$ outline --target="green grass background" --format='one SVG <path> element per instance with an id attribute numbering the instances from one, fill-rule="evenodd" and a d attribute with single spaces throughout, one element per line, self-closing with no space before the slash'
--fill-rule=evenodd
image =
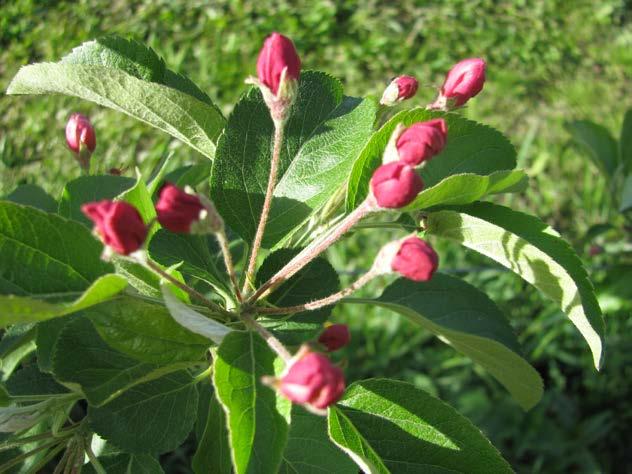
<path id="1" fill-rule="evenodd" d="M 539 215 L 571 241 L 584 258 L 590 244 L 599 243 L 608 251 L 587 261 L 606 312 L 608 331 L 606 365 L 600 374 L 594 373 L 585 343 L 561 313 L 514 276 L 460 248 L 439 244 L 443 268 L 460 274 L 484 290 L 505 310 L 525 346 L 525 354 L 545 378 L 546 394 L 541 404 L 526 415 L 486 373 L 442 344 L 390 313 L 366 308 L 337 308 L 335 317 L 352 325 L 354 342 L 344 355 L 349 361 L 349 378 L 387 375 L 408 380 L 449 401 L 481 427 L 519 472 L 631 472 L 632 456 L 627 449 L 632 435 L 632 345 L 630 315 L 631 274 L 614 266 L 629 260 L 629 235 L 610 201 L 609 184 L 571 143 L 563 122 L 578 118 L 596 120 L 618 135 L 624 111 L 632 105 L 632 0 L 575 0 L 327 1 L 121 1 L 85 0 L 76 2 L 17 0 L 0 4 L 0 90 L 4 90 L 21 65 L 37 61 L 55 61 L 79 43 L 109 33 L 131 36 L 155 48 L 171 68 L 188 75 L 227 112 L 244 88 L 243 78 L 255 71 L 256 54 L 264 37 L 273 30 L 292 36 L 306 68 L 324 70 L 342 79 L 349 95 L 379 94 L 392 77 L 403 72 L 418 77 L 422 87 L 411 105 L 424 105 L 432 100 L 449 66 L 467 56 L 482 56 L 488 61 L 488 81 L 483 92 L 463 111 L 468 117 L 492 125 L 508 135 L 519 151 L 519 163 L 532 177 L 530 189 L 521 196 L 506 198 L 502 203 Z M 98 145 L 94 158 L 107 167 L 151 169 L 168 149 L 183 163 L 204 159 L 179 143 L 123 115 L 81 101 L 59 97 L 9 97 L 0 95 L 0 196 L 22 183 L 37 183 L 57 197 L 64 182 L 81 173 L 65 147 L 63 129 L 68 115 L 76 109 L 90 115 L 97 129 Z M 375 236 L 363 230 L 329 252 L 333 265 L 350 274 L 369 266 L 386 233 Z M 591 225 L 611 222 L 619 229 L 595 242 L 584 239 Z M 162 459 L 172 473 L 186 468 L 186 449 Z M 365 293 L 374 294 L 385 282 L 376 282 Z"/>

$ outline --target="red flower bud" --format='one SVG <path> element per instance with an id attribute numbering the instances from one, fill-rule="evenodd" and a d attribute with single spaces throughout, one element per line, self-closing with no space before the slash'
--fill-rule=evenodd
<path id="1" fill-rule="evenodd" d="M 383 208 L 400 208 L 405 206 L 414 200 L 417 195 L 423 188 L 423 182 L 420 176 L 415 172 L 413 168 L 402 162 L 398 161 L 389 163 L 382 165 L 374 172 L 370 183 L 372 192 L 379 206 Z"/>
<path id="2" fill-rule="evenodd" d="M 458 107 L 463 105 L 471 98 L 477 95 L 483 88 L 485 80 L 485 74 L 486 64 L 484 60 L 480 58 L 464 59 L 452 67 L 448 73 L 441 90 L 441 95 L 449 100 L 453 101 L 453 106 Z"/>
<path id="3" fill-rule="evenodd" d="M 80 154 L 82 144 L 91 154 L 93 152 L 96 146 L 96 138 L 94 129 L 89 119 L 85 116 L 79 113 L 73 113 L 68 120 L 65 131 L 67 144 L 68 146 L 75 154 Z"/>
<path id="4" fill-rule="evenodd" d="M 273 94 L 277 95 L 281 79 L 284 68 L 286 70 L 285 75 L 285 80 L 299 80 L 301 62 L 299 57 L 291 40 L 276 32 L 267 37 L 259 54 L 257 64 L 257 70 L 259 81 L 269 88 Z"/>
<path id="5" fill-rule="evenodd" d="M 199 221 L 205 208 L 198 196 L 190 194 L 170 183 L 165 183 L 162 187 L 159 193 L 159 198 L 155 207 L 159 223 L 165 228 L 173 232 L 180 233 L 189 233 L 191 230 L 191 225 Z"/>
<path id="6" fill-rule="evenodd" d="M 95 223 L 96 230 L 101 237 L 104 243 L 118 253 L 124 255 L 128 255 L 141 247 L 147 236 L 147 228 L 137 210 L 131 205 L 123 201 L 116 201 L 104 200 L 97 202 L 93 202 L 85 204 L 81 207 L 83 213 Z"/>
<path id="7" fill-rule="evenodd" d="M 445 145 L 447 137 L 447 127 L 444 119 L 435 119 L 429 121 L 416 123 L 406 129 L 399 137 L 396 144 L 400 160 L 409 165 L 416 166 L 440 153 Z"/>
<path id="8" fill-rule="evenodd" d="M 334 324 L 327 327 L 321 334 L 318 339 L 319 343 L 326 347 L 329 352 L 332 352 L 342 348 L 348 344 L 350 340 L 350 332 L 347 325 L 343 324 Z"/>
<path id="9" fill-rule="evenodd" d="M 426 241 L 414 236 L 412 236 L 402 241 L 398 251 L 392 261 L 391 266 L 392 270 L 400 274 L 409 279 L 416 281 L 429 281 L 436 270 L 439 262 L 439 257 L 432 247 Z"/>
<path id="10" fill-rule="evenodd" d="M 291 365 L 284 376 L 279 380 L 279 390 L 288 399 L 296 403 L 309 405 L 317 409 L 323 409 L 336 402 L 342 395 L 345 389 L 344 375 L 341 369 L 333 365 L 325 355 L 317 353 L 310 352 Z"/>
<path id="11" fill-rule="evenodd" d="M 416 94 L 418 87 L 418 81 L 412 76 L 403 75 L 395 78 L 384 91 L 380 103 L 388 106 L 393 105 L 397 102 L 411 98 Z"/>

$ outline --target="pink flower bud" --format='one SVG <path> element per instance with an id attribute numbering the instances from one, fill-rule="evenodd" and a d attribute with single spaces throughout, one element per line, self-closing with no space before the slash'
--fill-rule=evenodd
<path id="1" fill-rule="evenodd" d="M 370 182 L 372 192 L 379 206 L 383 208 L 400 208 L 405 206 L 414 200 L 417 195 L 423 188 L 423 182 L 420 176 L 416 173 L 412 167 L 400 161 L 385 164 L 380 166 L 374 173 Z"/>
<path id="2" fill-rule="evenodd" d="M 147 228 L 137 210 L 131 205 L 123 201 L 116 201 L 104 200 L 97 202 L 93 202 L 85 204 L 81 207 L 83 213 L 95 223 L 96 230 L 105 244 L 117 253 L 124 255 L 128 255 L 137 250 L 143 245 L 147 235 Z"/>
<path id="3" fill-rule="evenodd" d="M 405 75 L 394 78 L 384 92 L 380 101 L 381 104 L 389 106 L 393 105 L 397 102 L 411 98 L 416 94 L 418 87 L 418 81 L 412 76 Z"/>
<path id="4" fill-rule="evenodd" d="M 334 324 L 327 327 L 321 334 L 318 339 L 319 343 L 326 347 L 329 352 L 332 352 L 342 348 L 348 344 L 350 340 L 350 332 L 347 325 L 343 324 Z"/>
<path id="5" fill-rule="evenodd" d="M 449 72 L 441 89 L 441 95 L 452 102 L 451 106 L 458 107 L 463 105 L 471 98 L 477 95 L 483 88 L 485 80 L 485 74 L 486 64 L 484 60 L 480 58 L 472 58 L 463 60 L 453 66 Z"/>
<path id="6" fill-rule="evenodd" d="M 190 194 L 170 183 L 165 183 L 160 190 L 158 201 L 155 207 L 159 223 L 165 228 L 173 232 L 180 233 L 191 233 L 191 225 L 199 221 L 203 216 L 203 212 L 205 208 L 198 196 Z"/>
<path id="7" fill-rule="evenodd" d="M 391 265 L 392 270 L 400 274 L 409 279 L 416 281 L 429 281 L 436 270 L 438 266 L 439 260 L 438 256 L 432 247 L 425 241 L 415 236 L 412 236 L 402 241 L 400 245 L 397 253 L 393 259 Z"/>
<path id="8" fill-rule="evenodd" d="M 279 381 L 279 391 L 287 398 L 295 403 L 309 405 L 317 409 L 323 409 L 336 402 L 342 395 L 345 389 L 344 375 L 341 369 L 333 365 L 327 357 L 320 353 L 309 352 L 291 365 L 284 376 Z"/>
<path id="9" fill-rule="evenodd" d="M 291 40 L 276 32 L 267 37 L 259 54 L 257 64 L 257 71 L 259 81 L 270 89 L 275 96 L 278 93 L 283 71 L 285 70 L 285 80 L 299 80 L 301 62 L 299 57 Z"/>
<path id="10" fill-rule="evenodd" d="M 89 119 L 85 116 L 79 113 L 73 113 L 68 120 L 65 131 L 67 144 L 72 151 L 78 155 L 81 151 L 82 146 L 91 153 L 96 149 L 96 138 L 94 129 Z"/>
<path id="11" fill-rule="evenodd" d="M 440 153 L 445 145 L 447 137 L 447 127 L 444 119 L 435 119 L 429 121 L 416 123 L 406 129 L 399 137 L 396 144 L 400 160 L 409 165 L 416 166 Z"/>

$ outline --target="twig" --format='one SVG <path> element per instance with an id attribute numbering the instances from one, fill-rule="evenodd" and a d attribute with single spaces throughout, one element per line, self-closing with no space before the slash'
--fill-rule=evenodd
<path id="1" fill-rule="evenodd" d="M 243 300 L 242 294 L 239 288 L 239 283 L 236 274 L 232 258 L 229 247 L 229 243 L 224 228 L 221 229 L 221 230 L 215 233 L 217 239 L 223 255 L 225 266 L 232 284 L 234 288 L 236 297 L 241 304 Z"/>
<path id="2" fill-rule="evenodd" d="M 303 304 L 289 307 L 267 308 L 258 308 L 257 311 L 260 314 L 290 314 L 315 310 L 333 304 L 355 292 L 378 275 L 378 272 L 370 271 L 363 275 L 348 287 L 338 292 L 324 298 Z"/>
<path id="3" fill-rule="evenodd" d="M 279 357 L 281 357 L 287 364 L 293 357 L 281 342 L 265 328 L 258 323 L 248 314 L 243 314 L 242 318 L 246 326 L 256 331 L 264 339 L 271 349 L 275 351 Z"/>
<path id="4" fill-rule="evenodd" d="M 358 207 L 344 218 L 331 232 L 320 239 L 313 242 L 304 249 L 267 281 L 248 299 L 247 303 L 253 303 L 266 294 L 272 291 L 280 284 L 290 278 L 306 265 L 338 240 L 359 221 L 368 214 L 374 210 L 374 203 L 370 196 Z"/>
<path id="5" fill-rule="evenodd" d="M 275 127 L 274 140 L 270 171 L 265 197 L 260 219 L 253 242 L 249 261 L 242 290 L 242 293 L 246 293 L 254 276 L 258 254 L 264 234 L 271 206 L 274 189 L 276 184 L 282 144 L 284 132 L 284 121 L 274 120 Z"/>

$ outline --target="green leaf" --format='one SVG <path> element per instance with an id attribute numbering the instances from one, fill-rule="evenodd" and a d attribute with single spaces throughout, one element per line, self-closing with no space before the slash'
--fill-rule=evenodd
<path id="1" fill-rule="evenodd" d="M 193 378 L 185 371 L 179 371 L 148 382 L 136 385 L 112 401 L 98 407 L 90 406 L 88 410 L 89 424 L 99 436 L 117 446 L 123 446 L 129 453 L 162 453 L 173 450 L 182 444 L 193 427 L 198 400 L 198 395 Z"/>
<path id="2" fill-rule="evenodd" d="M 399 123 L 409 126 L 417 122 L 438 118 L 445 118 L 448 130 L 448 138 L 446 146 L 442 152 L 426 164 L 421 172 L 426 187 L 433 187 L 449 175 L 468 173 L 487 175 L 499 170 L 512 170 L 516 165 L 516 151 L 507 138 L 499 132 L 487 126 L 468 120 L 457 114 L 436 112 L 416 108 L 411 110 L 400 112 L 388 121 L 380 130 L 373 134 L 355 162 L 349 180 L 347 194 L 347 209 L 350 210 L 358 206 L 368 194 L 370 179 L 374 171 L 382 162 L 382 156 L 391 135 Z"/>
<path id="3" fill-rule="evenodd" d="M 9 85 L 6 94 L 63 94 L 91 101 L 103 106 L 122 112 L 163 131 L 182 141 L 209 158 L 213 158 L 215 151 L 215 143 L 224 125 L 225 121 L 220 111 L 209 101 L 201 101 L 199 93 L 192 95 L 191 87 L 184 92 L 186 80 L 170 72 L 160 83 L 141 79 L 135 75 L 139 70 L 129 72 L 129 67 L 119 68 L 120 64 L 113 63 L 98 51 L 90 55 L 85 55 L 88 59 L 79 54 L 69 56 L 58 63 L 39 63 L 22 67 Z M 97 49 L 106 45 L 91 42 L 83 46 L 97 45 Z"/>
<path id="4" fill-rule="evenodd" d="M 626 175 L 632 173 L 632 107 L 626 111 L 621 129 L 619 143 L 620 161 L 623 166 L 623 171 Z"/>
<path id="5" fill-rule="evenodd" d="M 267 474 L 276 472 L 280 465 L 288 434 L 291 405 L 287 400 L 279 396 L 270 388 L 262 385 L 261 376 L 273 376 L 280 371 L 281 365 L 265 342 L 256 333 L 236 331 L 227 335 L 215 354 L 214 363 L 213 380 L 217 397 L 225 412 L 228 426 L 232 461 L 236 474 L 253 473 Z"/>
<path id="6" fill-rule="evenodd" d="M 0 294 L 37 295 L 63 292 L 83 291 L 100 276 L 113 271 L 112 265 L 106 263 L 101 260 L 102 245 L 83 225 L 67 220 L 56 215 L 45 213 L 34 208 L 3 201 L 0 206 Z"/>
<path id="7" fill-rule="evenodd" d="M 331 438 L 344 449 L 352 451 L 368 468 L 367 472 L 383 473 L 390 472 L 399 474 L 460 472 L 469 474 L 512 473 L 512 469 L 500 454 L 473 424 L 447 404 L 408 383 L 384 379 L 373 379 L 354 383 L 347 390 L 342 400 L 329 410 L 329 425 Z"/>
<path id="8" fill-rule="evenodd" d="M 12 396 L 37 395 L 46 395 L 64 393 L 68 390 L 56 382 L 50 375 L 40 372 L 36 366 L 28 366 L 15 372 L 7 382 L 6 386 L 8 393 Z"/>
<path id="9" fill-rule="evenodd" d="M 421 283 L 401 278 L 397 280 L 387 287 L 379 298 L 372 300 L 354 300 L 384 307 L 401 314 L 439 337 L 458 351 L 466 355 L 489 371 L 511 394 L 524 409 L 530 409 L 541 399 L 543 389 L 540 375 L 520 356 L 521 348 L 509 324 L 497 306 L 483 293 L 461 279 L 443 274 L 435 274 L 430 281 Z"/>
<path id="10" fill-rule="evenodd" d="M 157 459 L 147 454 L 138 454 L 120 453 L 97 458 L 108 474 L 165 474 Z M 91 464 L 85 464 L 82 470 L 82 474 L 98 474 Z"/>
<path id="11" fill-rule="evenodd" d="M 142 218 L 145 223 L 149 223 L 156 218 L 156 213 L 153 201 L 145 183 L 145 182 L 138 171 L 138 176 L 134 186 L 126 190 L 117 197 L 118 200 L 126 201 L 137 209 Z M 157 229 L 156 225 L 152 226 L 153 231 L 148 238 L 150 238 Z"/>
<path id="12" fill-rule="evenodd" d="M 352 163 L 371 131 L 375 114 L 375 105 L 372 99 L 343 98 L 342 87 L 338 80 L 320 72 L 306 72 L 301 75 L 298 96 L 285 128 L 285 135 L 279 167 L 278 184 L 275 190 L 268 229 L 264 241 L 266 247 L 272 246 L 286 234 L 306 220 L 314 210 L 323 205 L 347 178 Z M 211 191 L 214 202 L 228 225 L 246 241 L 251 241 L 255 233 L 262 207 L 270 169 L 273 129 L 273 123 L 260 92 L 253 88 L 241 98 L 229 118 L 225 133 L 220 137 L 211 180 Z"/>
<path id="13" fill-rule="evenodd" d="M 528 178 L 524 172 L 520 170 L 513 171 L 500 171 L 484 176 L 473 174 L 458 174 L 449 176 L 434 186 L 423 190 L 414 201 L 401 210 L 403 211 L 421 210 L 441 205 L 469 204 L 491 194 L 523 191 L 526 187 Z"/>
<path id="14" fill-rule="evenodd" d="M 225 414 L 214 394 L 210 393 L 208 402 L 205 407 L 201 405 L 199 409 L 206 411 L 206 417 L 201 436 L 198 437 L 198 445 L 192 460 L 192 467 L 195 474 L 232 474 L 231 458 Z M 204 390 L 211 392 L 212 388 L 210 386 L 202 385 Z"/>
<path id="15" fill-rule="evenodd" d="M 109 346 L 122 353 L 141 361 L 162 365 L 179 362 L 197 361 L 203 358 L 210 344 L 208 340 L 186 329 L 174 321 L 169 312 L 164 306 L 155 304 L 132 298 L 126 298 L 92 308 L 84 312 L 84 316 L 91 320 L 100 336 Z"/>
<path id="16" fill-rule="evenodd" d="M 213 287 L 230 293 L 230 289 L 225 279 L 225 273 L 223 273 L 223 263 L 217 255 L 219 247 L 214 236 L 208 235 L 196 235 L 178 234 L 161 229 L 154 236 L 150 242 L 148 251 L 152 259 L 166 267 L 178 265 L 178 269 L 182 274 L 194 277 L 206 282 Z"/>
<path id="17" fill-rule="evenodd" d="M 135 185 L 135 180 L 131 178 L 121 176 L 105 175 L 100 175 L 96 176 L 82 176 L 67 183 L 63 190 L 59 205 L 59 214 L 64 217 L 80 222 L 92 229 L 93 223 L 85 216 L 81 210 L 81 206 L 86 203 L 107 199 L 113 199 L 121 194 Z"/>
<path id="18" fill-rule="evenodd" d="M 21 324 L 44 321 L 50 319 L 67 315 L 112 299 L 126 288 L 127 282 L 124 277 L 114 274 L 108 274 L 99 278 L 74 301 L 62 302 L 48 302 L 44 300 L 12 295 L 0 295 L 0 304 L 4 308 L 0 318 L 0 327 L 5 327 L 12 324 Z M 56 299 L 65 295 L 58 293 L 54 295 Z"/>
<path id="19" fill-rule="evenodd" d="M 620 212 L 625 212 L 632 208 L 632 174 L 626 177 L 623 183 L 619 209 Z"/>
<path id="20" fill-rule="evenodd" d="M 8 195 L 4 199 L 13 202 L 34 207 L 43 211 L 52 213 L 57 212 L 58 205 L 54 198 L 47 193 L 39 186 L 32 184 L 23 184 L 18 186 Z"/>
<path id="21" fill-rule="evenodd" d="M 355 464 L 328 438 L 327 429 L 327 421 L 325 417 L 314 415 L 308 412 L 301 407 L 295 405 L 292 409 L 291 417 L 292 421 L 287 444 L 279 474 L 321 474 L 325 473 L 348 474 L 357 474 L 358 470 Z"/>
<path id="22" fill-rule="evenodd" d="M 566 122 L 565 126 L 573 138 L 588 155 L 597 167 L 611 177 L 613 176 L 617 168 L 619 161 L 617 143 L 608 130 L 604 127 L 588 120 Z"/>
<path id="23" fill-rule="evenodd" d="M 591 284 L 580 260 L 571 247 L 550 228 L 537 218 L 500 206 L 487 203 L 476 203 L 471 205 L 429 214 L 426 225 L 428 233 L 453 240 L 494 260 L 516 273 L 558 304 L 583 335 L 592 351 L 595 367 L 600 368 L 603 352 L 604 321 Z"/>
<path id="24" fill-rule="evenodd" d="M 100 337 L 90 320 L 83 317 L 79 317 L 64 326 L 56 342 L 53 355 L 53 372 L 57 380 L 67 385 L 80 386 L 90 404 L 97 405 L 105 402 L 112 396 L 122 392 L 156 369 L 155 365 L 138 361 L 116 351 L 106 344 Z"/>
<path id="25" fill-rule="evenodd" d="M 212 341 L 216 344 L 220 344 L 226 335 L 232 330 L 208 317 L 204 316 L 182 302 L 175 297 L 168 285 L 162 285 L 162 292 L 165 303 L 171 316 L 176 324 L 197 335 L 202 335 L 205 341 Z"/>
<path id="26" fill-rule="evenodd" d="M 337 273 L 328 261 L 321 256 L 312 261 L 270 295 L 266 300 L 272 305 L 282 307 L 298 305 L 317 299 L 325 297 L 339 290 L 339 281 Z M 323 324 L 331 314 L 332 306 L 312 311 L 307 311 L 283 318 L 279 316 L 259 320 L 287 345 L 298 345 L 316 336 L 323 328 Z M 258 285 L 266 281 L 299 253 L 300 249 L 280 249 L 268 255 L 258 271 L 256 280 Z"/>

